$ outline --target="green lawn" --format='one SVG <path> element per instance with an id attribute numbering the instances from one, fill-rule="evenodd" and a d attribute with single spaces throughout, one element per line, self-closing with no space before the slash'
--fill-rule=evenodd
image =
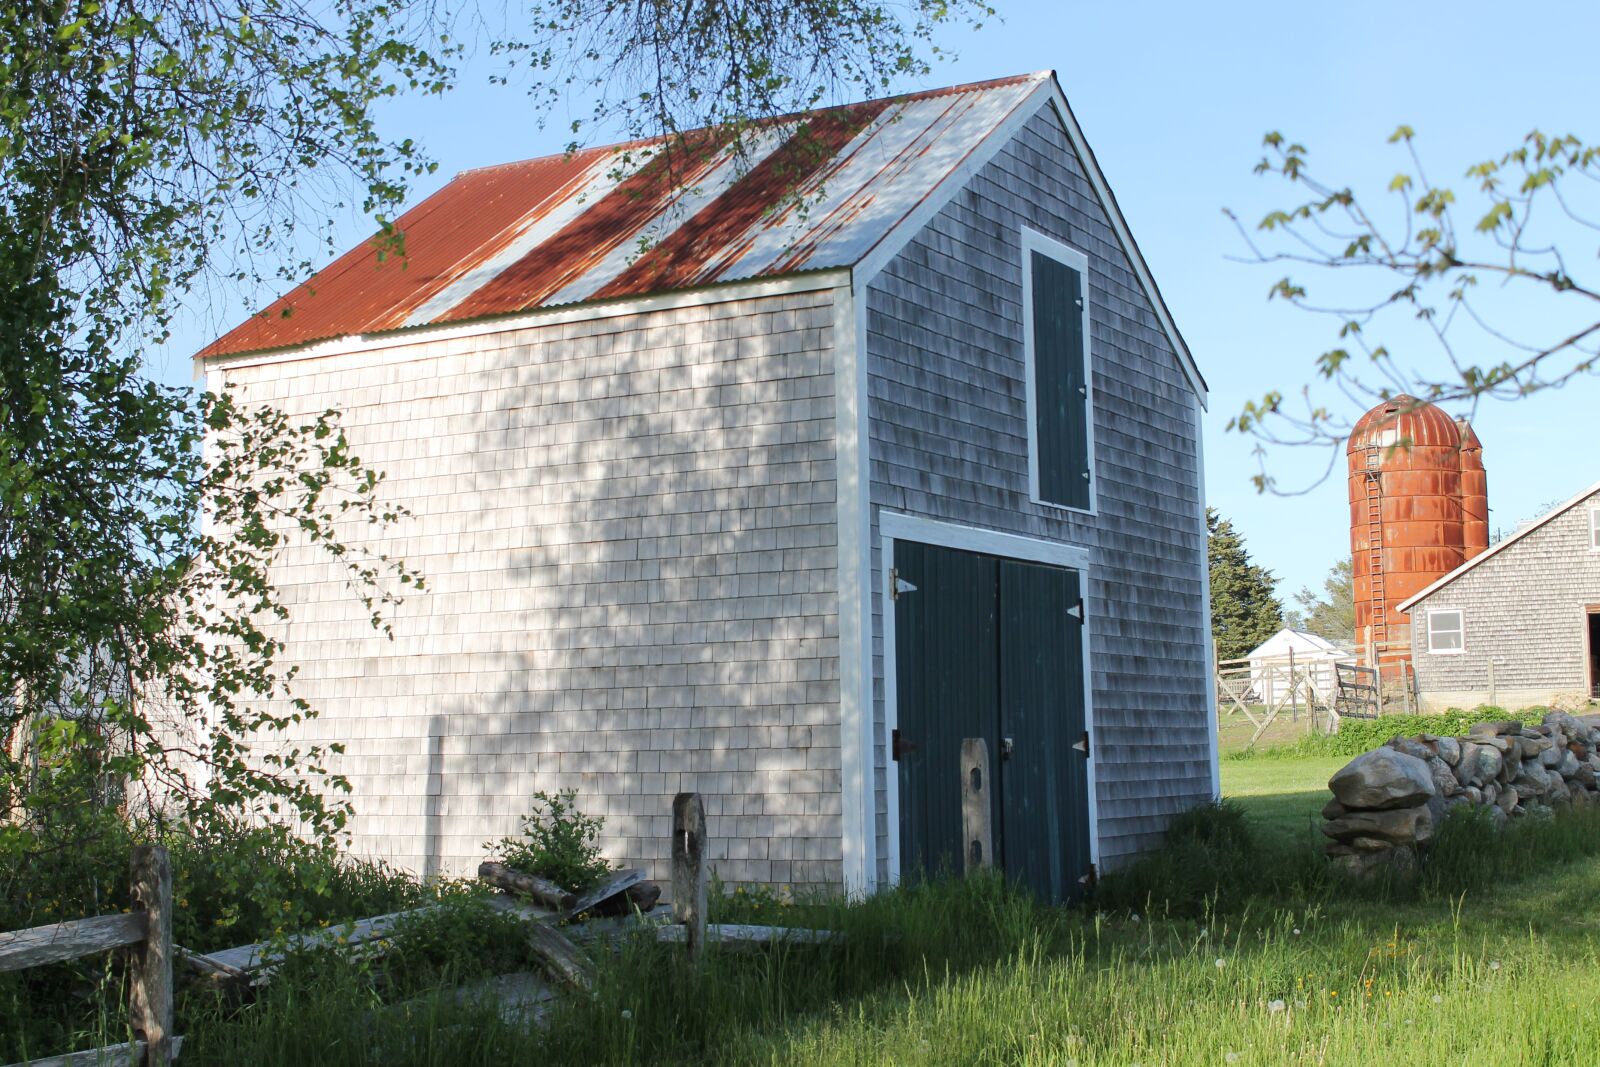
<path id="1" fill-rule="evenodd" d="M 1221 766 L 1223 796 L 1245 807 L 1258 831 L 1264 836 L 1282 843 L 1316 837 L 1316 824 L 1320 819 L 1320 810 L 1330 797 L 1326 781 L 1349 760 L 1343 757 L 1310 759 L 1267 759 L 1223 760 Z"/>

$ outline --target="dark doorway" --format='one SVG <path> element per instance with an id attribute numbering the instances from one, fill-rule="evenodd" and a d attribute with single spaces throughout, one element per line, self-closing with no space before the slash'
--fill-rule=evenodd
<path id="1" fill-rule="evenodd" d="M 897 728 L 892 739 L 899 791 L 902 877 L 960 870 L 962 847 L 959 756 L 962 739 L 979 736 L 987 742 L 995 788 L 989 791 L 996 862 L 1008 875 L 1049 901 L 1079 896 L 1091 865 L 1080 577 L 1074 570 L 909 542 L 895 542 Z"/>
<path id="2" fill-rule="evenodd" d="M 1586 616 L 1587 626 L 1588 678 L 1589 694 L 1591 698 L 1600 698 L 1600 608 L 1590 607 Z"/>

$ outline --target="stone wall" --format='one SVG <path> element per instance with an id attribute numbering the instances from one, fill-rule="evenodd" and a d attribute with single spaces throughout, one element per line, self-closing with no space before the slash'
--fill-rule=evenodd
<path id="1" fill-rule="evenodd" d="M 1323 833 L 1333 840 L 1324 849 L 1334 862 L 1357 875 L 1387 864 L 1413 865 L 1419 848 L 1427 847 L 1450 810 L 1467 805 L 1483 807 L 1498 824 L 1528 814 L 1549 814 L 1556 808 L 1600 803 L 1597 782 L 1600 766 L 1600 715 L 1575 716 L 1552 710 L 1538 726 L 1511 721 L 1478 723 L 1464 739 L 1426 734 L 1394 738 L 1384 746 L 1357 757 L 1328 781 L 1334 798 L 1325 806 Z"/>

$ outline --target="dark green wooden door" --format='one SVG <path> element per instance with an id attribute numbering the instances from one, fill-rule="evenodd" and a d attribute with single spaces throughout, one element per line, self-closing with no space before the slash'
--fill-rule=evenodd
<path id="1" fill-rule="evenodd" d="M 893 743 L 899 794 L 902 878 L 961 871 L 960 743 L 964 737 L 983 737 L 988 744 L 994 787 L 989 791 L 996 864 L 1045 900 L 1064 900 L 1078 895 L 1090 864 L 1086 749 L 1079 748 L 1084 736 L 1080 579 L 1075 571 L 909 542 L 896 542 L 894 560 L 900 593 L 894 603 L 897 728 Z"/>
<path id="2" fill-rule="evenodd" d="M 906 542 L 895 544 L 895 565 L 902 588 L 914 586 L 895 600 L 898 728 L 891 742 L 898 768 L 902 874 L 961 873 L 963 863 L 959 755 L 962 738 L 983 736 L 994 754 L 999 748 L 999 712 L 997 570 L 991 557 Z M 990 791 L 996 828 L 1002 815 L 997 791 Z"/>
<path id="3" fill-rule="evenodd" d="M 1087 777 L 1088 752 L 1082 678 L 1082 628 L 1078 573 L 1066 569 L 1004 560 L 999 563 L 1001 730 L 1002 738 L 1011 738 L 1010 755 L 1002 765 L 1000 779 L 1007 830 L 1003 858 L 1006 873 L 1045 900 L 1068 900 L 1080 894 L 1090 864 Z"/>

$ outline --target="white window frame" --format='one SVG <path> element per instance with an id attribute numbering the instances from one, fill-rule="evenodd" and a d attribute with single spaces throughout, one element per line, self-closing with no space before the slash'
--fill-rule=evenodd
<path id="1" fill-rule="evenodd" d="M 1589 548 L 1591 552 L 1600 552 L 1600 506 L 1594 506 L 1589 509 Z"/>
<path id="2" fill-rule="evenodd" d="M 1465 614 L 1462 608 L 1432 608 L 1427 613 L 1427 632 L 1426 636 L 1427 650 L 1430 654 L 1449 655 L 1465 654 Z M 1434 648 L 1434 637 L 1435 633 L 1434 618 L 1442 615 L 1456 615 L 1459 622 L 1456 629 L 1443 631 L 1460 633 L 1460 646 L 1455 648 Z"/>
<path id="3" fill-rule="evenodd" d="M 1070 513 L 1092 515 L 1097 513 L 1097 474 L 1095 460 L 1095 434 L 1092 341 L 1090 330 L 1089 261 L 1086 253 L 1024 226 L 1021 231 L 1024 349 L 1029 498 L 1037 506 Z M 1082 314 L 1084 377 L 1086 388 L 1086 460 L 1090 473 L 1088 508 L 1081 508 L 1063 504 L 1041 498 L 1038 443 L 1035 346 L 1034 341 L 1032 255 L 1035 251 L 1081 273 L 1084 308 Z"/>

